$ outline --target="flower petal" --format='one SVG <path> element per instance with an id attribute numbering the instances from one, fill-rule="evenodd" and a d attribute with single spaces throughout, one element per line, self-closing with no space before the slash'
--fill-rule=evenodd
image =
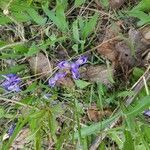
<path id="1" fill-rule="evenodd" d="M 85 56 L 81 56 L 75 63 L 80 66 L 81 65 L 85 64 L 87 61 L 87 57 Z"/>
<path id="2" fill-rule="evenodd" d="M 53 77 L 48 80 L 49 86 L 54 87 L 56 83 L 56 81 L 54 77 Z"/>
<path id="3" fill-rule="evenodd" d="M 70 63 L 67 61 L 62 61 L 57 65 L 59 69 L 69 68 L 70 67 Z"/>
<path id="4" fill-rule="evenodd" d="M 13 91 L 17 92 L 21 91 L 21 90 L 18 84 L 21 82 L 21 78 L 19 77 L 15 74 L 6 74 L 8 75 L 3 75 L 3 76 L 5 79 L 1 85 L 2 86 L 4 86 L 2 87 L 9 91 Z"/>

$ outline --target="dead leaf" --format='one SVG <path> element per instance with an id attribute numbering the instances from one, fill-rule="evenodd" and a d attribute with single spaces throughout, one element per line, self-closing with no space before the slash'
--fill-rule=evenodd
<path id="1" fill-rule="evenodd" d="M 144 38 L 150 42 L 150 25 L 148 25 L 144 27 L 140 30 Z"/>
<path id="2" fill-rule="evenodd" d="M 81 71 L 81 76 L 82 78 L 91 82 L 100 82 L 108 86 L 108 87 L 112 86 L 112 84 L 109 79 L 110 79 L 112 75 L 113 78 L 113 69 L 108 70 L 108 69 L 107 67 L 103 65 L 98 66 L 94 66 L 90 65 L 92 66 L 87 66 L 85 70 L 82 72 Z"/>
<path id="3" fill-rule="evenodd" d="M 58 80 L 56 84 L 58 85 L 56 86 L 63 86 L 69 88 L 70 88 L 74 87 L 74 83 L 72 79 L 71 78 L 66 76 L 66 77 L 59 80 Z"/>
<path id="4" fill-rule="evenodd" d="M 26 145 L 29 141 L 27 139 L 29 136 L 29 132 L 30 134 L 29 128 L 25 128 L 21 130 L 16 138 L 11 146 L 10 150 L 16 150 L 25 148 L 25 143 Z"/>
<path id="5" fill-rule="evenodd" d="M 49 77 L 49 74 L 52 73 L 52 64 L 49 60 L 48 57 L 47 57 L 42 53 L 38 53 L 37 56 L 30 57 L 28 60 L 31 70 L 34 74 L 42 74 L 46 77 Z"/>
<path id="6" fill-rule="evenodd" d="M 118 54 L 115 49 L 115 45 L 122 39 L 119 39 L 118 35 L 119 35 L 119 32 L 121 32 L 120 27 L 120 23 L 119 25 L 116 21 L 116 24 L 108 26 L 106 29 L 105 35 L 103 41 L 101 45 L 97 50 L 98 54 L 99 53 L 106 58 L 113 62 L 116 62 L 118 55 Z M 118 37 L 118 38 L 114 38 L 117 37 Z"/>
<path id="7" fill-rule="evenodd" d="M 119 41 L 112 40 L 114 41 L 109 41 L 105 43 L 104 43 L 99 47 L 97 51 L 99 52 L 97 53 L 99 53 L 106 58 L 113 62 L 116 62 L 116 57 L 117 59 L 118 54 L 115 49 L 115 44 Z"/>
<path id="8" fill-rule="evenodd" d="M 100 111 L 95 105 L 92 106 L 87 109 L 87 114 L 90 121 L 92 121 L 97 122 L 101 120 L 105 117 L 109 117 L 112 113 L 113 112 L 109 109 L 108 108 Z"/>
<path id="9" fill-rule="evenodd" d="M 128 0 L 109 0 L 109 4 L 112 9 L 118 9 Z"/>
<path id="10" fill-rule="evenodd" d="M 133 28 L 130 29 L 128 33 L 128 37 L 123 39 L 116 39 L 109 41 L 109 38 L 113 39 L 115 35 L 115 38 L 118 34 L 119 35 L 112 27 L 111 25 L 107 30 L 105 36 L 104 40 L 100 47 L 97 50 L 100 54 L 110 60 L 116 71 L 121 73 L 121 71 L 126 78 L 127 78 L 129 74 L 131 69 L 135 66 L 143 66 L 143 62 L 142 55 L 150 46 L 150 42 L 146 42 L 148 41 L 143 37 L 148 29 L 146 27 L 145 31 L 144 28 L 140 33 L 140 31 Z M 146 35 L 147 40 L 148 39 L 148 35 Z M 109 34 L 110 31 L 110 36 Z"/>

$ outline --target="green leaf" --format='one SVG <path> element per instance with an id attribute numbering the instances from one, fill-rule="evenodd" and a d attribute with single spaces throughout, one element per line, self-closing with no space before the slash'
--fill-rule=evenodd
<path id="1" fill-rule="evenodd" d="M 107 0 L 100 0 L 100 2 L 104 7 L 108 7 L 109 5 L 109 1 Z"/>
<path id="2" fill-rule="evenodd" d="M 78 22 L 78 20 L 75 20 L 72 25 L 72 27 L 73 37 L 76 43 L 80 42 L 79 35 Z"/>
<path id="3" fill-rule="evenodd" d="M 130 96 L 134 95 L 134 92 L 132 91 L 121 91 L 123 92 L 119 92 L 117 95 L 117 97 L 123 97 Z"/>
<path id="4" fill-rule="evenodd" d="M 91 83 L 81 80 L 75 80 L 75 83 L 78 88 L 83 89 L 87 87 L 87 86 L 91 84 Z"/>
<path id="5" fill-rule="evenodd" d="M 9 23 L 13 22 L 7 17 L 0 14 L 0 25 L 4 25 L 8 23 Z"/>
<path id="6" fill-rule="evenodd" d="M 0 108 L 0 118 L 3 118 L 5 116 L 5 112 L 3 108 Z"/>
<path id="7" fill-rule="evenodd" d="M 135 67 L 133 71 L 133 75 L 135 79 L 137 79 L 141 77 L 144 73 L 144 71 L 142 69 Z"/>
<path id="8" fill-rule="evenodd" d="M 17 20 L 19 22 L 26 22 L 32 20 L 30 16 L 24 12 L 12 12 L 13 17 L 14 15 L 15 20 Z"/>
<path id="9" fill-rule="evenodd" d="M 142 112 L 142 111 L 150 106 L 150 96 L 145 96 L 145 97 L 139 100 L 133 108 L 131 108 L 126 112 L 125 113 L 126 116 L 128 117 L 135 116 Z"/>
<path id="10" fill-rule="evenodd" d="M 78 44 L 74 44 L 72 47 L 72 48 L 78 55 Z"/>
<path id="11" fill-rule="evenodd" d="M 68 23 L 67 23 L 65 14 L 63 5 L 61 3 L 57 3 L 56 8 L 56 16 L 58 19 L 62 27 L 63 26 L 64 27 L 64 31 L 65 31 L 69 30 Z"/>
<path id="12" fill-rule="evenodd" d="M 107 126 L 111 124 L 114 119 L 118 118 L 119 115 L 116 115 L 106 120 L 98 122 L 99 123 L 95 123 L 89 126 L 81 128 L 81 134 L 82 138 L 86 136 L 88 136 L 94 134 L 95 134 L 106 128 L 107 128 Z M 74 138 L 77 139 L 78 138 L 78 134 L 77 130 L 74 134 Z"/>
<path id="13" fill-rule="evenodd" d="M 149 11 L 150 9 L 150 0 L 142 0 L 139 4 L 132 9 L 133 10 L 147 11 Z"/>
<path id="14" fill-rule="evenodd" d="M 74 3 L 75 7 L 78 7 L 84 3 L 85 3 L 86 0 L 75 0 L 75 5 Z"/>
<path id="15" fill-rule="evenodd" d="M 69 30 L 68 24 L 66 20 L 66 15 L 65 17 L 64 9 L 63 5 L 62 5 L 59 3 L 57 3 L 56 9 L 55 13 L 54 11 L 50 11 L 47 7 L 48 6 L 44 6 L 42 7 L 44 12 L 45 12 L 45 13 L 54 24 L 63 32 L 65 32 Z"/>
<path id="16" fill-rule="evenodd" d="M 115 141 L 118 146 L 120 150 L 123 148 L 123 142 L 120 136 L 121 132 L 113 131 L 109 134 L 109 135 L 113 141 Z"/>
<path id="17" fill-rule="evenodd" d="M 46 22 L 46 18 L 44 18 L 38 14 L 38 13 L 35 9 L 31 8 L 30 8 L 26 10 L 28 14 L 36 23 L 40 25 L 44 25 Z"/>
<path id="18" fill-rule="evenodd" d="M 10 67 L 3 71 L 0 71 L 0 74 L 6 74 L 12 72 L 10 73 L 15 73 L 15 74 L 21 71 L 26 69 L 26 65 L 16 65 L 11 67 Z"/>
<path id="19" fill-rule="evenodd" d="M 134 139 L 133 141 L 131 133 L 127 130 L 125 130 L 125 140 L 123 150 L 135 150 L 134 147 Z"/>
<path id="20" fill-rule="evenodd" d="M 86 39 L 93 31 L 97 23 L 98 17 L 99 16 L 97 12 L 93 17 L 92 15 L 92 18 L 88 21 L 86 21 L 85 25 L 82 30 L 82 35 L 83 39 Z"/>
<path id="21" fill-rule="evenodd" d="M 39 48 L 35 43 L 34 41 L 29 49 L 29 51 L 27 52 L 28 53 L 24 55 L 27 57 L 32 56 L 41 50 Z"/>
<path id="22" fill-rule="evenodd" d="M 128 12 L 129 15 L 133 17 L 137 17 L 139 20 L 140 18 L 140 20 L 137 25 L 139 26 L 143 26 L 142 25 L 150 23 L 150 15 L 145 13 L 141 11 L 135 10 Z"/>

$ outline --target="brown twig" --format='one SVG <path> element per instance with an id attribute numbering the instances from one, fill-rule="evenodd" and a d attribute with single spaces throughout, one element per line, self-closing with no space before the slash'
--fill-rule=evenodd
<path id="1" fill-rule="evenodd" d="M 125 100 L 125 105 L 126 107 L 130 105 L 133 101 L 137 95 L 141 90 L 144 86 L 144 84 L 143 77 L 144 79 L 147 83 L 150 79 L 150 64 L 148 68 L 145 72 L 139 79 L 132 87 L 131 89 L 134 93 L 134 95 L 126 97 Z M 117 117 L 109 127 L 105 129 L 103 133 L 94 140 L 94 141 L 91 145 L 89 149 L 90 150 L 96 150 L 102 141 L 106 136 L 107 135 L 106 132 L 107 131 L 112 128 L 116 125 L 120 118 L 121 117 Z M 118 106 L 114 111 L 116 113 L 117 111 L 117 114 L 120 110 Z"/>

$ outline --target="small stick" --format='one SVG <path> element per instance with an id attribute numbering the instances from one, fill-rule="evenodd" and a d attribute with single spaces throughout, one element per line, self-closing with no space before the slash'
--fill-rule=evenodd
<path id="1" fill-rule="evenodd" d="M 145 72 L 139 79 L 132 87 L 131 90 L 133 90 L 135 94 L 131 96 L 126 97 L 125 100 L 125 106 L 129 106 L 133 101 L 135 97 L 141 90 L 144 86 L 145 85 L 144 82 L 148 82 L 150 79 L 150 64 L 148 68 Z M 112 128 L 116 125 L 120 118 L 119 116 L 118 118 L 116 118 L 110 126 L 104 130 L 104 133 L 103 133 L 95 139 L 93 143 L 91 145 L 89 149 L 90 150 L 96 150 L 99 146 L 102 141 L 106 136 L 107 135 L 106 132 L 107 131 Z M 115 113 L 117 109 L 117 113 L 119 111 L 118 106 L 114 111 Z M 146 81 L 143 81 L 143 77 L 144 79 Z"/>

